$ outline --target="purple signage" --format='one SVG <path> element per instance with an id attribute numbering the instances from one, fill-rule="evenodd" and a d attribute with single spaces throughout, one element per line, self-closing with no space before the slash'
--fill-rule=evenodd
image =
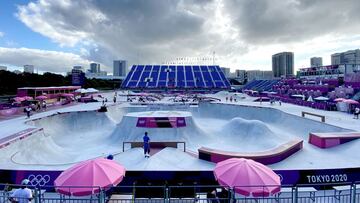
<path id="1" fill-rule="evenodd" d="M 72 74 L 72 85 L 77 85 L 82 86 L 84 84 L 85 80 L 85 73 L 81 72 L 73 71 Z"/>
<path id="2" fill-rule="evenodd" d="M 186 125 L 185 118 L 183 117 L 139 117 L 137 123 L 136 127 L 153 128 L 172 128 L 185 127 Z"/>
<path id="3" fill-rule="evenodd" d="M 331 169 L 297 170 L 274 170 L 280 176 L 282 185 L 309 184 L 335 184 L 359 181 L 360 173 L 360 168 L 350 168 L 346 169 Z M 45 185 L 52 186 L 56 178 L 60 175 L 61 171 L 38 171 L 6 170 L 0 170 L 0 183 L 5 183 L 20 184 L 23 179 L 26 178 L 30 180 L 30 184 L 34 186 L 43 186 Z M 207 181 L 214 181 L 213 171 L 127 171 L 126 177 L 121 185 L 127 184 L 132 185 L 132 182 L 126 180 L 145 179 L 149 179 L 160 180 L 164 179 L 169 180 L 178 180 L 177 175 L 169 176 L 169 173 L 184 173 L 182 177 L 187 176 L 185 177 L 196 179 L 200 178 L 199 173 L 203 173 L 201 178 Z"/>

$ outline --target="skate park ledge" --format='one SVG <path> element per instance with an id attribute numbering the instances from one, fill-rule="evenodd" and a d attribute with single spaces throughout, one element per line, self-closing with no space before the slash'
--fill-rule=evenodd
<path id="1" fill-rule="evenodd" d="M 257 152 L 235 152 L 223 151 L 204 147 L 198 148 L 199 159 L 210 161 L 216 163 L 231 158 L 244 158 L 251 159 L 260 163 L 268 165 L 269 164 L 273 164 L 281 161 L 285 159 L 303 148 L 303 140 L 292 140 L 279 146 L 273 149 L 267 151 Z"/>

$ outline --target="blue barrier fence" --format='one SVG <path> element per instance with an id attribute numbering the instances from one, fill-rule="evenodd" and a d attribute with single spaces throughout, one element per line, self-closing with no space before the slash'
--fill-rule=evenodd
<path id="1" fill-rule="evenodd" d="M 38 203 L 63 203 L 67 202 L 72 203 L 135 203 L 139 202 L 148 203 L 213 203 L 250 203 L 254 202 L 269 203 L 311 203 L 315 202 L 332 203 L 360 203 L 360 182 L 358 183 L 350 183 L 338 185 L 331 184 L 322 184 L 300 185 L 293 186 L 287 185 L 283 185 L 280 190 L 281 191 L 274 194 L 267 195 L 269 186 L 242 186 L 231 188 L 216 186 L 208 186 L 200 185 L 185 186 L 181 185 L 173 186 L 155 186 L 151 185 L 141 186 L 136 185 L 132 186 L 120 186 L 107 188 L 91 187 L 80 187 L 92 190 L 95 194 L 80 197 L 63 195 L 56 191 L 61 188 L 52 186 L 32 187 L 27 187 L 33 192 L 33 198 L 31 202 Z M 12 193 L 21 185 L 0 184 L 0 203 L 11 202 Z M 257 196 L 244 196 L 236 193 L 235 191 L 243 190 L 257 189 Z M 61 190 L 68 190 L 70 194 L 72 190 L 77 187 L 62 187 Z"/>

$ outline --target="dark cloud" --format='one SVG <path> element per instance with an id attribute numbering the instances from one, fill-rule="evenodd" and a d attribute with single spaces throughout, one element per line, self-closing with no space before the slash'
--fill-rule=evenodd
<path id="1" fill-rule="evenodd" d="M 360 11 L 360 0 L 346 0 L 342 1 L 336 0 L 273 0 L 269 1 L 263 0 L 256 1 L 250 0 L 224 0 L 225 9 L 231 17 L 233 25 L 238 28 L 240 35 L 246 42 L 254 44 L 263 44 L 282 43 L 306 40 L 326 34 L 347 34 L 346 32 L 351 31 L 357 34 L 360 34 Z"/>
<path id="2" fill-rule="evenodd" d="M 259 50 L 261 46 L 281 44 L 286 46 L 296 42 L 304 42 L 323 35 L 356 35 L 360 33 L 360 0 L 354 0 L 226 0 L 110 0 L 104 1 L 96 0 L 78 1 L 64 0 L 60 1 L 42 0 L 23 5 L 18 8 L 17 16 L 29 28 L 49 38 L 63 46 L 74 46 L 88 50 L 87 59 L 102 62 L 111 68 L 113 59 L 127 59 L 130 63 L 159 63 L 164 60 L 181 56 L 209 56 L 215 50 L 218 57 L 228 64 L 232 61 L 239 62 L 241 57 L 250 50 Z"/>
<path id="3" fill-rule="evenodd" d="M 155 1 L 142 0 L 138 1 L 117 1 L 109 2 L 99 1 L 94 5 L 112 21 L 110 25 L 120 28 L 118 31 L 132 40 L 138 40 L 139 43 L 147 43 L 157 41 L 161 42 L 164 41 L 170 41 L 182 37 L 190 36 L 202 31 L 202 26 L 205 20 L 201 16 L 190 13 L 183 10 L 178 7 L 179 3 L 178 1 L 161 0 Z"/>
<path id="4" fill-rule="evenodd" d="M 195 1 L 165 0 L 149 1 L 145 0 L 103 1 L 59 1 L 55 2 L 43 0 L 19 7 L 18 18 L 33 30 L 40 33 L 65 46 L 68 45 L 73 46 L 82 42 L 89 43 L 94 43 L 98 48 L 96 52 L 90 50 L 89 59 L 94 60 L 107 60 L 102 62 L 111 65 L 110 57 L 127 59 L 138 61 L 140 57 L 142 62 L 159 62 L 160 58 L 169 58 L 174 56 L 183 55 L 187 56 L 195 54 L 197 49 L 199 54 L 206 52 L 209 47 L 207 43 L 213 38 L 204 25 L 209 16 L 211 16 L 212 10 L 205 9 L 214 2 L 209 0 Z"/>

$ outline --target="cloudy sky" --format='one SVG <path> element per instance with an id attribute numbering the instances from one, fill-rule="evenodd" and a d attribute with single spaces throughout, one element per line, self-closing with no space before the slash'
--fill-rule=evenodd
<path id="1" fill-rule="evenodd" d="M 104 1 L 96 0 L 0 0 L 0 64 L 5 64 L 11 67 L 33 64 L 41 71 L 66 72 L 74 65 L 83 65 L 86 69 L 91 61 L 99 62 L 110 73 L 113 59 L 126 59 L 131 64 L 157 64 L 179 57 L 211 57 L 214 51 L 217 64 L 234 69 L 254 69 L 271 70 L 271 54 L 283 51 L 293 51 L 295 55 L 295 69 L 309 67 L 309 57 L 318 56 L 323 57 L 324 64 L 330 64 L 330 54 L 337 52 L 360 48 L 360 0 L 354 0 L 108 0 Z"/>

